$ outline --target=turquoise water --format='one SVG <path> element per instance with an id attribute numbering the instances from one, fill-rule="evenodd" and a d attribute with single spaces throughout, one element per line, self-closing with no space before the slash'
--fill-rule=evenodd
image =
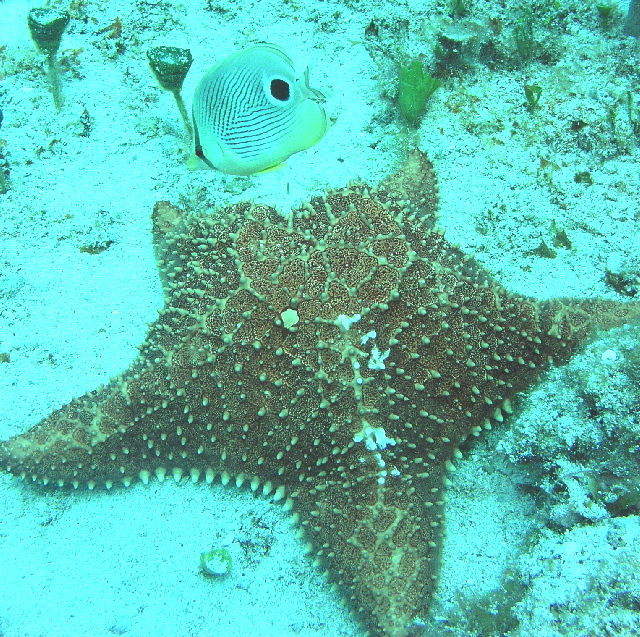
<path id="1" fill-rule="evenodd" d="M 57 57 L 63 105 L 56 111 L 43 60 L 29 36 L 26 17 L 33 3 L 5 0 L 0 3 L 0 147 L 10 174 L 0 198 L 0 352 L 9 360 L 0 364 L 0 439 L 23 432 L 58 407 L 127 368 L 163 301 L 151 245 L 150 216 L 155 201 L 166 200 L 199 211 L 249 198 L 288 208 L 302 199 L 359 178 L 373 185 L 400 164 L 408 149 L 418 145 L 434 162 L 440 185 L 440 223 L 450 240 L 473 254 L 511 290 L 542 298 L 556 296 L 631 298 L 639 283 L 638 44 L 621 34 L 627 3 L 613 4 L 610 15 L 582 2 L 521 4 L 477 1 L 453 6 L 432 2 L 127 2 L 56 4 L 72 14 Z M 599 635 L 638 632 L 638 520 L 632 467 L 638 436 L 637 328 L 604 335 L 570 364 L 541 383 L 524 402 L 519 417 L 466 451 L 450 488 L 441 581 L 427 625 L 428 634 Z M 311 564 L 282 510 L 243 490 L 183 481 L 94 492 L 43 489 L 3 475 L 0 481 L 1 633 L 6 636 L 79 635 L 359 635 L 364 633 L 319 570 Z M 186 169 L 191 145 L 172 96 L 160 89 L 146 62 L 149 46 L 169 45 L 190 48 L 194 59 L 182 92 L 188 109 L 197 80 L 218 60 L 257 40 L 286 48 L 298 68 L 311 67 L 313 82 L 325 95 L 332 128 L 320 143 L 291 157 L 280 171 L 260 176 L 239 177 Z M 396 107 L 398 65 L 415 59 L 442 80 L 416 130 L 406 125 Z M 211 581 L 199 575 L 199 553 L 226 546 L 234 559 L 230 577 Z M 531 105 L 524 87 L 539 87 L 539 102 Z"/>

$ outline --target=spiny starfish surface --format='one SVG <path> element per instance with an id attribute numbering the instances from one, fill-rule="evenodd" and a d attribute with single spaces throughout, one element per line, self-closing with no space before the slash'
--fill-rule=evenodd
<path id="1" fill-rule="evenodd" d="M 295 512 L 312 551 L 339 585 L 372 636 L 403 637 L 418 631 L 427 612 L 436 579 L 443 518 L 443 493 L 447 470 L 465 438 L 504 420 L 515 394 L 527 388 L 550 363 L 564 362 L 597 325 L 607 327 L 638 319 L 638 306 L 597 300 L 540 302 L 506 292 L 482 267 L 446 241 L 434 227 L 436 192 L 431 163 L 416 151 L 401 172 L 372 191 L 360 184 L 313 199 L 285 219 L 267 205 L 237 204 L 209 216 L 185 214 L 164 201 L 154 209 L 154 236 L 166 302 L 131 368 L 106 386 L 72 401 L 28 431 L 0 445 L 0 465 L 11 472 L 45 483 L 97 486 L 171 476 L 249 484 Z"/>

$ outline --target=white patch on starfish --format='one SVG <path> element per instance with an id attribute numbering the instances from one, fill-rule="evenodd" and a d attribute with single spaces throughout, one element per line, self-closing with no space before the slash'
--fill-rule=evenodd
<path id="1" fill-rule="evenodd" d="M 374 370 L 382 370 L 386 368 L 384 362 L 384 360 L 388 357 L 390 353 L 390 349 L 388 349 L 384 352 L 381 352 L 375 344 L 371 352 L 368 364 L 368 368 Z"/>
<path id="2" fill-rule="evenodd" d="M 350 317 L 346 315 L 342 314 L 337 317 L 336 322 L 339 325 L 346 331 L 350 331 L 349 330 L 352 324 L 358 322 L 361 318 L 361 314 L 355 314 Z"/>
<path id="3" fill-rule="evenodd" d="M 361 431 L 355 434 L 353 439 L 355 443 L 364 442 L 366 447 L 369 451 L 382 450 L 386 449 L 387 446 L 395 446 L 396 442 L 394 439 L 387 437 L 386 433 L 383 427 L 373 427 L 365 422 Z"/>

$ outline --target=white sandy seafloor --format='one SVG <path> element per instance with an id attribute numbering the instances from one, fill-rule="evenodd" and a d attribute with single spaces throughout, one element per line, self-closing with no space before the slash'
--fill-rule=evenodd
<path id="1" fill-rule="evenodd" d="M 536 24 L 537 47 L 530 61 L 519 60 L 513 41 L 517 2 L 470 0 L 470 14 L 451 19 L 448 2 L 209 0 L 183 3 L 158 0 L 52 3 L 71 10 L 73 18 L 60 50 L 65 106 L 56 114 L 37 52 L 25 27 L 28 10 L 39 3 L 0 0 L 0 144 L 11 170 L 10 190 L 0 197 L 0 353 L 10 355 L 0 366 L 0 440 L 23 431 L 53 410 L 127 368 L 162 302 L 151 246 L 150 212 L 158 199 L 199 208 L 250 198 L 284 206 L 357 177 L 375 183 L 400 163 L 406 149 L 417 143 L 433 160 L 441 183 L 441 221 L 449 239 L 473 253 L 510 289 L 535 296 L 602 296 L 623 300 L 606 281 L 606 270 L 637 287 L 640 269 L 638 41 L 620 35 L 627 2 L 612 0 L 609 24 L 602 24 L 593 1 L 533 2 L 551 13 Z M 553 371 L 523 400 L 520 415 L 468 449 L 452 478 L 441 582 L 427 626 L 431 635 L 610 636 L 640 633 L 640 476 L 638 472 L 640 357 L 637 326 L 602 334 L 567 366 Z M 150 636 L 356 636 L 364 633 L 326 579 L 309 561 L 281 509 L 243 490 L 179 482 L 92 492 L 45 489 L 2 475 L 0 479 L 0 636 L 9 637 Z M 334 127 L 319 145 L 290 159 L 281 171 L 248 179 L 185 170 L 189 143 L 171 96 L 159 89 L 145 62 L 149 45 L 190 47 L 195 59 L 182 91 L 188 104 L 198 78 L 216 61 L 255 40 L 281 44 L 300 65 L 311 64 L 312 86 L 325 90 Z M 418 131 L 408 131 L 393 101 L 398 62 L 419 56 L 434 70 L 433 42 L 442 32 L 468 46 L 468 58 L 444 76 Z M 200 552 L 226 546 L 233 557 L 233 571 L 224 579 L 204 579 L 197 570 Z M 532 253 L 543 241 L 552 248 L 557 228 L 566 232 L 572 247 L 555 247 L 555 259 Z M 543 87 L 539 107 L 533 114 L 524 107 L 524 83 Z M 97 255 L 79 250 L 89 246 L 109 246 Z M 576 174 L 589 172 L 592 184 L 575 182 Z"/>

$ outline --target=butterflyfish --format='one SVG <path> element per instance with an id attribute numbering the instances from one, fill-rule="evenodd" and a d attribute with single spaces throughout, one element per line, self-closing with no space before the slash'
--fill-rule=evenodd
<path id="1" fill-rule="evenodd" d="M 309 86 L 309 72 L 307 68 L 301 77 L 297 75 L 291 59 L 278 46 L 262 43 L 237 52 L 214 65 L 200 80 L 195 90 L 192 106 L 195 158 L 190 163 L 236 175 L 249 175 L 276 169 L 293 154 L 311 147 L 322 139 L 329 127 L 329 122 L 322 104 L 325 95 Z"/>

